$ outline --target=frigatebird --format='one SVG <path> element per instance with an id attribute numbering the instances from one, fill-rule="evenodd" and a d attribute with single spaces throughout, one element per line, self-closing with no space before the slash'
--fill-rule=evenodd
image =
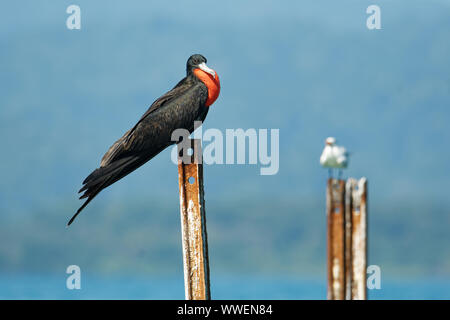
<path id="1" fill-rule="evenodd" d="M 147 162 L 176 141 L 172 141 L 171 136 L 173 131 L 180 128 L 185 129 L 192 133 L 194 129 L 194 121 L 204 121 L 210 106 L 217 98 L 220 92 L 220 83 L 217 73 L 206 65 L 207 61 L 205 57 L 199 54 L 194 54 L 187 60 L 186 69 L 186 76 L 171 90 L 156 100 L 144 114 L 136 124 L 111 146 L 101 160 L 100 167 L 94 170 L 83 182 L 83 186 L 78 193 L 84 192 L 79 199 L 88 198 L 67 223 L 68 227 L 83 209 L 104 189 L 127 175 Z"/>

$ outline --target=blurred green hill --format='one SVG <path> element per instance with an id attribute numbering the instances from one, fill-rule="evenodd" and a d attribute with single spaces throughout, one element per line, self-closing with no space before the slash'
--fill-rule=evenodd
<path id="1" fill-rule="evenodd" d="M 69 203 L 40 208 L 27 219 L 9 218 L 1 224 L 0 267 L 3 272 L 35 272 L 42 273 L 61 272 L 70 264 L 81 265 L 87 272 L 96 273 L 142 274 L 150 272 L 158 274 L 177 273 L 182 270 L 182 261 L 179 210 L 176 197 L 171 201 L 160 201 L 149 203 L 142 198 L 123 203 L 117 200 L 101 205 L 97 203 L 69 229 L 63 228 L 67 218 Z M 254 199 L 243 198 L 228 202 L 206 201 L 211 270 L 216 274 L 236 273 L 267 274 L 324 275 L 326 270 L 326 230 L 324 201 L 296 201 L 292 199 Z M 437 206 L 427 207 L 420 203 L 415 206 L 398 205 L 389 208 L 377 205 L 371 206 L 369 224 L 369 264 L 379 265 L 384 275 L 401 277 L 416 276 L 449 276 L 450 256 L 447 246 L 450 240 L 448 230 L 449 220 L 449 208 Z M 206 192 L 207 200 L 212 195 Z"/>

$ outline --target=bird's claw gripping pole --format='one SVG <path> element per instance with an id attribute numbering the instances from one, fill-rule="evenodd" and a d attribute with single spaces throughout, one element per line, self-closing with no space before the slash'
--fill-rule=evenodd
<path id="1" fill-rule="evenodd" d="M 186 300 L 210 300 L 209 264 L 204 199 L 203 176 L 203 171 L 201 141 L 197 139 L 188 140 L 193 152 L 189 157 L 182 148 L 183 143 L 178 145 L 178 169 L 180 200 L 180 208 L 182 232 L 183 256 L 184 275 L 185 285 L 185 296 Z"/>

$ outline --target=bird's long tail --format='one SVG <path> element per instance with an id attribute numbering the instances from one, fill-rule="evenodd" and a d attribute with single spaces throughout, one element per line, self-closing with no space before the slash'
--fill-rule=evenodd
<path id="1" fill-rule="evenodd" d="M 68 222 L 67 226 L 71 225 L 72 223 L 79 214 L 102 190 L 128 174 L 141 165 L 139 162 L 139 158 L 135 157 L 127 157 L 111 163 L 106 166 L 95 169 L 83 182 L 83 187 L 79 191 L 79 193 L 84 192 L 80 199 L 88 198 Z"/>
<path id="2" fill-rule="evenodd" d="M 75 219 L 84 208 L 88 205 L 90 201 L 92 201 L 95 197 L 103 188 L 99 187 L 95 192 L 92 192 L 88 197 L 88 198 L 83 204 L 72 217 L 67 224 L 67 226 L 70 226 Z"/>

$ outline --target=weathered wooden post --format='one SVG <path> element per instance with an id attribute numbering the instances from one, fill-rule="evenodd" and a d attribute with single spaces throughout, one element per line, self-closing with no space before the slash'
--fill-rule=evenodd
<path id="1" fill-rule="evenodd" d="M 351 233 L 351 263 L 348 267 L 351 277 L 348 282 L 350 284 L 351 292 L 349 292 L 352 300 L 366 300 L 367 296 L 366 281 L 367 255 L 367 180 L 365 177 L 358 180 L 351 178 L 347 182 L 347 190 L 351 192 L 349 196 L 351 202 L 349 214 L 351 218 L 351 227 L 349 230 Z"/>
<path id="2" fill-rule="evenodd" d="M 345 186 L 345 214 L 344 218 L 345 246 L 345 300 L 352 300 L 352 293 L 351 295 L 352 287 L 352 190 L 353 184 L 351 183 L 352 179 L 348 179 Z"/>
<path id="3" fill-rule="evenodd" d="M 328 278 L 327 299 L 332 300 L 345 300 L 345 234 L 344 230 L 345 208 L 345 181 L 334 179 L 328 179 L 327 186 L 327 270 Z"/>
<path id="4" fill-rule="evenodd" d="M 178 146 L 178 169 L 180 200 L 180 207 L 182 234 L 184 275 L 185 285 L 185 298 L 188 300 L 210 300 L 210 292 L 209 264 L 207 238 L 204 195 L 202 154 L 201 145 L 201 140 L 195 139 L 190 141 L 193 153 L 190 157 L 184 154 L 180 157 L 180 144 Z M 188 150 L 182 150 L 181 152 L 185 152 Z"/>

